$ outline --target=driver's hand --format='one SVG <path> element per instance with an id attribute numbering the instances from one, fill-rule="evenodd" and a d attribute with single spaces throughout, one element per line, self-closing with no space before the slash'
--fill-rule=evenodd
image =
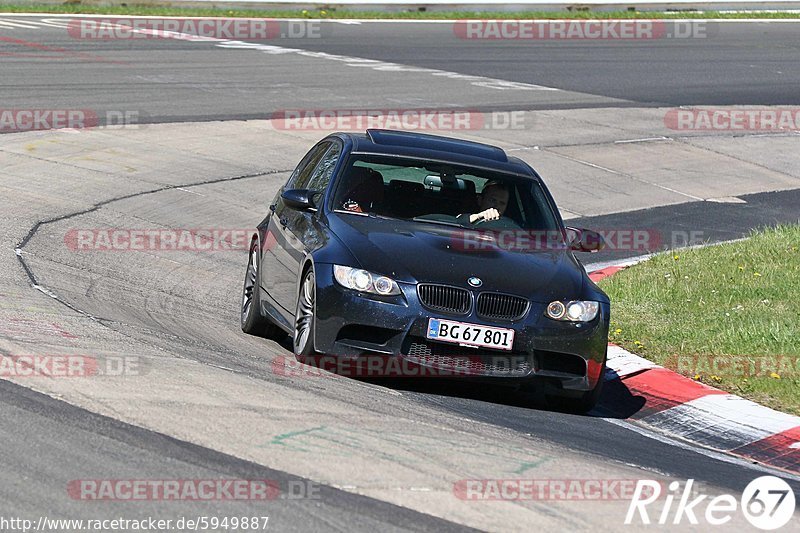
<path id="1" fill-rule="evenodd" d="M 494 208 L 489 208 L 479 213 L 470 215 L 470 223 L 475 223 L 481 221 L 487 221 L 498 220 L 500 217 L 498 210 Z"/>
<path id="2" fill-rule="evenodd" d="M 348 211 L 360 213 L 364 213 L 362 209 L 358 203 L 352 200 L 346 200 L 343 205 L 343 209 Z"/>

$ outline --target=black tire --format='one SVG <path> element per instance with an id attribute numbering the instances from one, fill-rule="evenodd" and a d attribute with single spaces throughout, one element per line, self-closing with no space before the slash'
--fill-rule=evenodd
<path id="1" fill-rule="evenodd" d="M 242 331 L 252 335 L 270 338 L 276 338 L 285 334 L 281 329 L 261 314 L 260 306 L 259 265 L 259 249 L 258 241 L 254 240 L 250 246 L 248 264 L 243 285 L 240 315 L 240 322 Z"/>
<path id="2" fill-rule="evenodd" d="M 300 286 L 296 311 L 295 316 L 295 323 L 293 335 L 293 352 L 301 361 L 305 358 L 314 354 L 315 308 L 316 283 L 313 268 L 309 268 L 304 274 Z"/>

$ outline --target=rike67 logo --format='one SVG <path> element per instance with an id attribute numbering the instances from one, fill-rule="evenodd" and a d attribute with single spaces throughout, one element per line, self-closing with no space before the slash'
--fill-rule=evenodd
<path id="1" fill-rule="evenodd" d="M 625 518 L 625 524 L 691 525 L 702 524 L 716 526 L 729 524 L 739 510 L 751 525 L 762 530 L 775 530 L 784 526 L 792 519 L 796 505 L 794 492 L 789 484 L 782 479 L 772 476 L 762 476 L 751 481 L 745 488 L 739 500 L 731 494 L 723 494 L 711 498 L 707 495 L 693 493 L 694 479 L 689 479 L 682 488 L 680 482 L 674 481 L 669 484 L 667 494 L 663 496 L 661 484 L 653 480 L 638 480 L 636 488 Z M 663 506 L 651 505 L 658 501 L 663 502 Z"/>

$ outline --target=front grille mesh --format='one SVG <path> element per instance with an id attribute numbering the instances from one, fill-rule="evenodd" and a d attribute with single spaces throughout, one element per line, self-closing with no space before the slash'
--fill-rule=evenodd
<path id="1" fill-rule="evenodd" d="M 423 366 L 444 370 L 452 371 L 457 374 L 472 376 L 517 377 L 524 376 L 532 372 L 533 368 L 528 356 L 520 354 L 504 354 L 496 352 L 476 351 L 472 354 L 470 349 L 461 347 L 437 343 L 421 342 L 412 342 L 405 357 L 410 361 Z"/>
<path id="2" fill-rule="evenodd" d="M 429 284 L 420 284 L 418 287 L 418 293 L 421 303 L 425 306 L 434 310 L 457 314 L 465 314 L 469 312 L 471 305 L 471 293 L 465 289 L 443 285 Z"/>
<path id="3" fill-rule="evenodd" d="M 511 295 L 485 292 L 478 295 L 477 306 L 477 314 L 483 318 L 509 320 L 517 320 L 523 317 L 528 309 L 528 301 L 524 298 Z"/>

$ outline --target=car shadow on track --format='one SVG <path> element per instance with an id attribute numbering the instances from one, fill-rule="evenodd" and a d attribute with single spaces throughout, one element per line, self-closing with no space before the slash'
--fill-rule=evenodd
<path id="1" fill-rule="evenodd" d="M 564 413 L 577 414 L 560 403 L 557 398 L 552 398 L 542 393 L 522 392 L 509 387 L 457 380 L 433 379 L 426 380 L 396 379 L 362 380 L 397 390 L 465 399 L 508 406 Z M 646 405 L 646 399 L 631 392 L 620 379 L 605 382 L 602 395 L 596 407 L 584 416 L 625 419 L 635 417 Z"/>
<path id="2" fill-rule="evenodd" d="M 544 390 L 520 391 L 514 387 L 490 384 L 469 379 L 449 378 L 401 378 L 351 377 L 349 378 L 395 390 L 442 397 L 442 396 L 522 408 L 576 414 L 554 398 L 546 395 Z M 646 405 L 646 399 L 631 392 L 619 378 L 606 380 L 601 397 L 596 407 L 585 416 L 626 419 L 636 416 Z"/>
<path id="3" fill-rule="evenodd" d="M 646 412 L 647 406 L 647 401 L 645 397 L 640 395 L 634 394 L 619 377 L 605 381 L 603 392 L 597 405 L 591 413 L 592 415 L 607 418 L 627 419 L 632 418 L 640 418 Z"/>

